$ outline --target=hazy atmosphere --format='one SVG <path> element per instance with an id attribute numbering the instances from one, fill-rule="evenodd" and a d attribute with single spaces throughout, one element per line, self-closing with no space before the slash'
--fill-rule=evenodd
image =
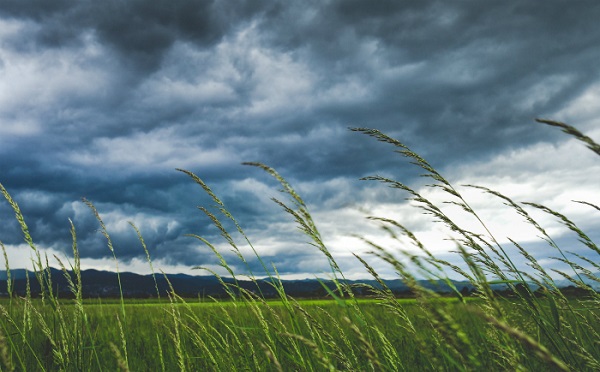
<path id="1" fill-rule="evenodd" d="M 149 273 L 145 254 L 129 220 L 139 227 L 156 267 L 168 272 L 203 274 L 190 268 L 198 265 L 216 268 L 218 261 L 202 243 L 185 234 L 197 234 L 216 244 L 235 267 L 235 255 L 198 207 L 213 204 L 200 187 L 176 167 L 194 172 L 214 190 L 245 230 L 260 255 L 287 277 L 327 276 L 328 264 L 296 227 L 293 219 L 269 198 L 285 198 L 277 182 L 260 169 L 240 164 L 249 160 L 274 167 L 305 199 L 325 242 L 349 277 L 367 276 L 351 252 L 364 253 L 369 249 L 355 234 L 386 244 L 390 239 L 367 215 L 383 216 L 400 221 L 441 257 L 454 261 L 446 251 L 455 249 L 451 234 L 404 200 L 408 195 L 360 177 L 378 174 L 397 179 L 438 200 L 437 191 L 425 187 L 428 181 L 390 146 L 347 128 L 373 127 L 405 143 L 447 177 L 489 224 L 499 241 L 512 236 L 539 257 L 556 255 L 517 214 L 496 199 L 460 185 L 475 184 L 495 189 L 519 202 L 538 202 L 566 214 L 594 239 L 600 238 L 598 210 L 571 201 L 582 200 L 599 205 L 600 164 L 598 156 L 558 129 L 535 123 L 534 117 L 568 122 L 599 142 L 600 136 L 600 3 L 593 1 L 498 2 L 392 1 L 170 1 L 4 0 L 0 5 L 0 182 L 20 205 L 37 247 L 64 259 L 73 256 L 69 219 L 75 224 L 83 268 L 116 269 L 92 211 L 80 200 L 84 197 L 94 203 L 112 236 L 120 270 Z M 0 236 L 13 268 L 30 266 L 30 254 L 10 205 L 4 199 L 0 204 Z M 576 240 L 557 220 L 532 211 L 556 241 Z M 394 275 L 382 265 L 379 274 Z M 461 215 L 450 204 L 447 213 Z M 577 242 L 566 249 L 578 253 Z"/>

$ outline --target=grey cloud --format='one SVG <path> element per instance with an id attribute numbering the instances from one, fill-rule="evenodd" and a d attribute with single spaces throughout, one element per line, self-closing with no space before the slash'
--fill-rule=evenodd
<path id="1" fill-rule="evenodd" d="M 233 27 L 250 19 L 261 11 L 261 1 L 237 1 L 232 3 L 215 1 L 151 1 L 136 0 L 127 2 L 117 1 L 107 1 L 100 3 L 89 1 L 28 2 L 10 1 L 3 5 L 0 14 L 30 20 L 42 24 L 37 33 L 37 39 L 41 46 L 60 47 L 77 42 L 84 31 L 92 31 L 105 43 L 115 49 L 118 54 L 134 64 L 133 68 L 142 71 L 152 71 L 158 67 L 166 50 L 178 39 L 188 40 L 202 47 L 209 47 L 215 43 Z"/>
<path id="2" fill-rule="evenodd" d="M 586 87 L 592 76 L 597 77 L 596 65 L 598 33 L 593 31 L 599 8 L 592 5 L 584 15 L 572 9 L 563 14 L 559 5 L 541 10 L 530 5 L 508 4 L 455 4 L 423 2 L 407 5 L 380 4 L 381 8 L 347 2 L 340 2 L 316 12 L 309 23 L 281 21 L 280 32 L 270 33 L 275 43 L 288 49 L 307 48 L 314 67 L 331 79 L 368 70 L 370 60 L 382 59 L 391 67 L 422 63 L 421 67 L 404 77 L 383 81 L 371 92 L 376 98 L 363 102 L 359 110 L 373 122 L 364 124 L 384 129 L 395 129 L 399 126 L 407 126 L 415 131 L 417 143 L 430 139 L 437 141 L 451 133 L 456 137 L 477 137 L 478 141 L 470 140 L 464 151 L 475 153 L 491 144 L 477 135 L 483 132 L 493 134 L 488 137 L 500 148 L 509 140 L 504 132 L 508 127 L 520 128 L 535 115 L 555 111 Z M 515 110 L 516 104 L 522 101 L 526 90 L 545 76 L 560 75 L 566 70 L 573 76 L 547 100 L 526 109 Z M 362 56 L 355 53 L 360 44 L 373 41 L 377 47 L 371 56 Z M 530 132 L 521 130 L 520 136 L 510 135 L 528 141 L 534 140 Z M 576 59 L 581 68 L 575 71 L 567 67 Z M 347 109 L 349 122 L 356 111 Z M 360 80 L 368 85 L 369 75 Z M 298 10 L 289 7 L 291 17 Z M 338 117 L 344 117 L 344 111 L 337 111 Z"/>

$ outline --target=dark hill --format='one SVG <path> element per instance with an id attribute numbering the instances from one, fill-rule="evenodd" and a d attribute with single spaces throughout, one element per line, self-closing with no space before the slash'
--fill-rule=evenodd
<path id="1" fill-rule="evenodd" d="M 169 289 L 169 281 L 178 295 L 185 297 L 210 297 L 222 298 L 227 296 L 226 290 L 215 276 L 195 276 L 183 274 L 167 274 L 168 281 L 163 274 L 156 274 L 156 283 L 152 275 L 142 275 L 123 271 L 120 275 L 123 296 L 133 298 L 156 297 L 157 286 L 162 297 Z M 120 297 L 120 292 L 117 274 L 113 272 L 90 269 L 81 272 L 83 298 L 109 297 Z M 335 290 L 335 285 L 331 280 L 304 279 L 300 280 L 282 280 L 286 294 L 296 297 L 306 297 L 318 298 L 328 296 L 328 291 L 325 286 L 331 291 Z M 28 275 L 32 295 L 40 294 L 40 286 L 34 273 L 19 269 L 11 271 L 11 277 L 13 281 L 14 291 L 17 295 L 24 296 L 26 292 L 27 280 Z M 249 280 L 241 280 L 237 282 L 240 287 L 255 293 L 261 293 L 266 298 L 277 297 L 277 292 L 268 279 L 261 279 L 255 283 Z M 53 290 L 58 293 L 59 297 L 66 298 L 73 296 L 64 272 L 56 269 L 50 269 Z M 379 284 L 373 280 L 347 281 L 353 287 L 356 294 L 360 296 L 373 295 L 371 287 L 380 288 Z M 386 280 L 386 285 L 398 296 L 412 296 L 409 289 L 400 279 Z M 440 281 L 432 282 L 423 280 L 418 283 L 422 286 L 438 292 L 451 292 L 451 288 L 447 284 Z M 473 286 L 465 281 L 452 281 L 453 285 L 460 291 L 467 294 L 473 290 Z M 7 295 L 7 279 L 6 271 L 0 271 L 0 295 Z M 506 285 L 494 285 L 493 289 L 501 291 L 506 289 Z M 232 285 L 235 281 L 231 278 L 222 278 L 223 282 Z M 68 272 L 74 282 L 75 278 L 72 272 Z"/>

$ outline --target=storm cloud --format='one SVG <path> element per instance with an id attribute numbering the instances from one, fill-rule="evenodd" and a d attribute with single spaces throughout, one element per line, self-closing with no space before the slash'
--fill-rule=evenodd
<path id="1" fill-rule="evenodd" d="M 311 274 L 328 268 L 312 266 L 318 254 L 270 198 L 279 196 L 277 183 L 257 169 L 240 165 L 246 161 L 259 161 L 274 167 L 296 187 L 309 204 L 328 244 L 351 272 L 356 267 L 348 252 L 360 250 L 360 242 L 349 237 L 354 234 L 377 235 L 377 230 L 363 219 L 366 214 L 380 212 L 407 221 L 408 225 L 428 237 L 430 223 L 408 210 L 402 194 L 358 179 L 371 174 L 384 174 L 420 188 L 419 172 L 409 166 L 387 146 L 347 129 L 351 127 L 374 127 L 409 145 L 456 182 L 499 187 L 518 198 L 564 207 L 588 226 L 591 212 L 566 203 L 579 195 L 594 204 L 600 202 L 593 189 L 600 181 L 595 155 L 555 130 L 534 123 L 535 116 L 570 122 L 594 138 L 599 138 L 600 62 L 600 5 L 593 1 L 532 3 L 352 1 L 301 2 L 267 1 L 3 1 L 0 7 L 0 181 L 21 207 L 38 246 L 67 255 L 72 246 L 68 219 L 72 219 L 77 229 L 81 256 L 92 264 L 111 256 L 90 210 L 80 200 L 84 196 L 95 204 L 113 237 L 118 258 L 131 265 L 146 257 L 128 220 L 139 226 L 153 258 L 173 270 L 199 265 L 215 265 L 216 259 L 201 243 L 185 234 L 198 234 L 228 249 L 219 232 L 196 206 L 213 204 L 200 187 L 176 167 L 193 171 L 212 187 L 254 241 L 258 251 L 285 274 Z M 29 257 L 8 203 L 2 203 L 0 237 L 15 257 Z M 489 200 L 480 205 L 492 218 L 504 215 Z"/>

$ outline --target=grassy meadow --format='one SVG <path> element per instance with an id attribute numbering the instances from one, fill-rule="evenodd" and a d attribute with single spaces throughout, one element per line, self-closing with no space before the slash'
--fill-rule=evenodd
<path id="1" fill-rule="evenodd" d="M 398 221 L 373 216 L 386 234 L 400 242 L 410 241 L 411 249 L 392 251 L 364 238 L 374 256 L 386 262 L 411 289 L 415 299 L 397 299 L 365 257 L 354 256 L 380 285 L 369 287 L 370 298 L 358 298 L 325 244 L 301 196 L 273 169 L 260 163 L 247 163 L 262 169 L 280 182 L 285 199 L 273 199 L 298 225 L 329 264 L 336 289 L 325 288 L 330 296 L 325 300 L 298 300 L 286 294 L 276 269 L 262 262 L 259 251 L 217 195 L 202 179 L 188 171 L 182 170 L 210 196 L 215 205 L 201 209 L 219 230 L 236 254 L 237 262 L 229 262 L 213 243 L 200 236 L 193 236 L 212 250 L 229 278 L 238 278 L 232 267 L 248 264 L 239 247 L 249 245 L 265 271 L 249 275 L 253 282 L 266 276 L 279 296 L 268 300 L 259 292 L 221 281 L 229 296 L 229 300 L 183 299 L 173 289 L 150 300 L 114 299 L 84 299 L 82 293 L 80 261 L 75 228 L 71 222 L 73 265 L 54 258 L 68 280 L 73 299 L 61 299 L 53 290 L 48 257 L 43 255 L 30 236 L 25 218 L 7 190 L 0 184 L 0 190 L 13 210 L 34 258 L 35 269 L 29 280 L 40 282 L 41 296 L 13 294 L 8 257 L 2 244 L 8 276 L 5 298 L 0 299 L 0 363 L 1 371 L 25 370 L 44 371 L 114 370 L 149 371 L 253 370 L 278 371 L 303 370 L 399 371 L 600 371 L 600 295 L 585 283 L 600 281 L 599 247 L 565 215 L 536 203 L 518 203 L 491 189 L 474 185 L 469 186 L 498 198 L 536 229 L 558 260 L 569 270 L 549 270 L 515 241 L 501 245 L 491 233 L 480 235 L 465 229 L 445 214 L 444 209 L 398 180 L 375 176 L 366 178 L 398 190 L 399 197 L 407 197 L 416 204 L 417 212 L 429 214 L 458 234 L 456 254 L 462 261 L 460 267 L 437 257 Z M 400 142 L 374 129 L 354 129 L 390 146 L 416 166 L 434 183 L 430 186 L 445 191 L 449 202 L 474 218 L 487 230 L 485 222 L 446 178 L 439 174 L 428 162 Z M 540 224 L 527 212 L 531 209 L 549 214 L 574 233 L 590 254 L 576 254 L 558 245 Z M 540 120 L 586 143 L 590 149 L 600 156 L 600 145 L 570 126 L 559 122 Z M 444 280 L 453 292 L 443 296 L 420 285 L 418 279 Z M 117 260 L 109 233 L 93 203 L 85 201 L 96 217 L 116 264 Z M 557 278 L 569 280 L 581 293 L 576 299 L 567 295 L 556 286 Z M 467 296 L 449 280 L 450 275 L 469 281 L 476 291 Z M 491 288 L 500 283 L 507 287 L 512 296 L 503 296 Z M 580 200 L 596 218 L 600 207 Z M 515 263 L 526 262 L 530 269 L 522 271 Z M 143 233 L 133 225 L 145 250 Z M 235 225 L 235 231 L 227 231 L 223 225 Z M 148 254 L 148 263 L 157 277 L 151 260 Z"/>

